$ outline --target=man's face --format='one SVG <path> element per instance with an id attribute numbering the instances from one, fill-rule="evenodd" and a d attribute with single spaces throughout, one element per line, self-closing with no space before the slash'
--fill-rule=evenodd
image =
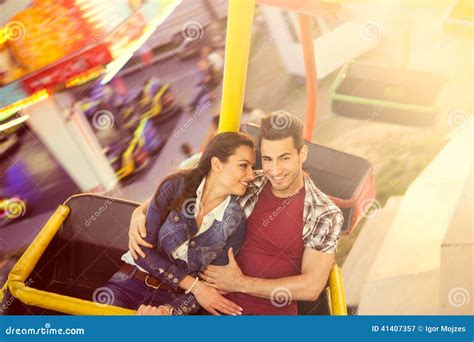
<path id="1" fill-rule="evenodd" d="M 262 139 L 261 144 L 262 163 L 263 171 L 271 183 L 273 192 L 278 197 L 287 197 L 298 191 L 304 184 L 302 170 L 302 165 L 306 159 L 307 155 L 307 147 L 303 146 L 299 153 L 295 147 L 293 138 L 289 137 L 282 140 L 276 140 L 274 141 Z"/>

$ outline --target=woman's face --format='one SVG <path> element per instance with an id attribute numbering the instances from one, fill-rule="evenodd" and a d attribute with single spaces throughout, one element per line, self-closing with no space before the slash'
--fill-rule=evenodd
<path id="1" fill-rule="evenodd" d="M 226 163 L 220 163 L 220 169 L 219 174 L 220 178 L 220 182 L 225 189 L 231 194 L 240 196 L 245 194 L 248 185 L 254 178 L 253 166 L 255 163 L 255 151 L 251 148 L 241 144 L 228 159 Z"/>

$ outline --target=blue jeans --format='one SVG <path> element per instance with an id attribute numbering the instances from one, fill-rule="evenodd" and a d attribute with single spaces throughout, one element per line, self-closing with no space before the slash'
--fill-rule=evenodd
<path id="1" fill-rule="evenodd" d="M 104 286 L 113 292 L 113 299 L 111 305 L 137 310 L 141 304 L 156 306 L 162 305 L 170 302 L 178 296 L 180 295 L 172 290 L 155 289 L 146 285 L 145 283 L 137 279 L 133 278 L 133 274 L 131 275 L 118 271 L 111 278 Z"/>

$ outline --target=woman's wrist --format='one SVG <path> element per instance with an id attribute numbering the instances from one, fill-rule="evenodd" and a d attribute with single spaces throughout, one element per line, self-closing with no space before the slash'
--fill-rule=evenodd
<path id="1" fill-rule="evenodd" d="M 207 286 L 206 285 L 199 281 L 197 277 L 196 279 L 198 280 L 195 284 L 191 290 L 190 291 L 194 296 L 198 296 L 197 295 L 201 290 L 202 292 L 203 287 Z"/>
<path id="2" fill-rule="evenodd" d="M 147 213 L 143 211 L 142 205 L 139 206 L 133 210 L 131 218 L 131 221 L 135 221 L 144 214 L 146 214 Z"/>
<path id="3" fill-rule="evenodd" d="M 193 282 L 189 288 L 185 290 L 185 294 L 193 293 L 194 294 L 193 290 L 195 289 L 198 284 L 199 280 L 200 279 L 196 277 Z"/>
<path id="4" fill-rule="evenodd" d="M 195 280 L 197 278 L 187 275 L 178 283 L 179 288 L 180 288 L 186 291 L 187 290 L 189 289 Z"/>

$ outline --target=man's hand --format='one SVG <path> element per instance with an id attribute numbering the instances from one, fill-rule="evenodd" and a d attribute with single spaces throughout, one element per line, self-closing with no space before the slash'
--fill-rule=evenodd
<path id="1" fill-rule="evenodd" d="M 139 308 L 136 313 L 136 315 L 171 315 L 171 309 L 172 308 L 167 305 L 163 305 L 158 307 L 155 306 L 145 305 L 142 304 Z"/>
<path id="2" fill-rule="evenodd" d="M 199 273 L 200 278 L 219 290 L 227 292 L 239 292 L 240 287 L 245 280 L 245 277 L 242 272 L 235 259 L 232 248 L 229 248 L 228 253 L 229 263 L 225 266 L 221 266 L 209 265 L 203 272 Z"/>
<path id="3" fill-rule="evenodd" d="M 139 245 L 150 248 L 154 247 L 149 243 L 142 238 L 146 237 L 146 228 L 145 224 L 146 220 L 146 203 L 136 208 L 132 215 L 131 220 L 129 231 L 129 242 L 128 246 L 131 253 L 134 259 L 138 261 L 139 255 L 144 258 L 145 256 L 144 252 Z"/>
<path id="4" fill-rule="evenodd" d="M 271 299 L 275 292 L 275 288 L 284 288 L 290 292 L 293 300 L 313 301 L 317 299 L 324 288 L 328 278 L 331 267 L 334 261 L 334 254 L 317 251 L 306 246 L 303 256 L 301 274 L 275 279 L 268 279 L 252 277 L 242 274 L 233 256 L 229 252 L 229 264 L 226 266 L 209 266 L 201 276 L 212 286 L 222 290 L 237 292 L 248 294 L 258 297 Z"/>

